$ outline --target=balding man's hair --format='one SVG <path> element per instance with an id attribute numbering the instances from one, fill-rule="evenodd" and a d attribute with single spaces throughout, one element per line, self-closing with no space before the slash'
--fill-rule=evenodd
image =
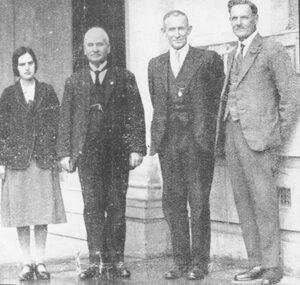
<path id="1" fill-rule="evenodd" d="M 165 23 L 165 22 L 169 17 L 174 16 L 180 16 L 180 15 L 185 17 L 187 20 L 188 23 L 188 18 L 186 14 L 183 12 L 179 10 L 172 10 L 170 11 L 164 15 L 163 20 L 164 25 Z"/>
<path id="2" fill-rule="evenodd" d="M 229 14 L 231 12 L 231 8 L 237 5 L 243 5 L 245 4 L 249 6 L 251 10 L 253 15 L 257 15 L 258 13 L 258 9 L 256 5 L 252 2 L 249 0 L 230 0 L 227 5 L 228 7 Z"/>
<path id="3" fill-rule="evenodd" d="M 110 40 L 108 34 L 105 30 L 105 29 L 99 26 L 93 26 L 89 28 L 88 28 L 84 35 L 84 43 L 86 39 L 86 35 L 87 35 L 89 31 L 96 29 L 101 31 L 103 33 L 105 42 L 108 44 L 110 43 Z"/>

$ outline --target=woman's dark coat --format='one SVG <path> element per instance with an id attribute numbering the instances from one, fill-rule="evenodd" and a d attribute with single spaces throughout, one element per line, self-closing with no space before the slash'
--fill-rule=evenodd
<path id="1" fill-rule="evenodd" d="M 0 100 L 0 163 L 12 169 L 24 169 L 28 167 L 31 159 L 35 159 L 38 165 L 43 169 L 47 169 L 53 166 L 56 160 L 56 153 L 55 148 L 56 144 L 59 115 L 59 102 L 52 86 L 45 83 L 40 82 L 36 80 L 34 104 L 30 107 L 27 103 L 23 94 L 20 82 L 19 81 L 13 85 L 5 89 L 2 94 Z"/>

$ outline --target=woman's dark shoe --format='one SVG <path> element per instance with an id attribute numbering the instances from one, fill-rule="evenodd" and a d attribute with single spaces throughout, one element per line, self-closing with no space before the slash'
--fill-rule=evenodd
<path id="1" fill-rule="evenodd" d="M 25 264 L 23 267 L 23 268 L 20 274 L 19 275 L 19 280 L 22 281 L 29 281 L 34 279 L 34 265 Z"/>
<path id="2" fill-rule="evenodd" d="M 50 274 L 47 270 L 45 264 L 41 263 L 40 263 L 36 265 L 35 270 L 36 278 L 39 280 L 49 280 L 50 278 Z"/>

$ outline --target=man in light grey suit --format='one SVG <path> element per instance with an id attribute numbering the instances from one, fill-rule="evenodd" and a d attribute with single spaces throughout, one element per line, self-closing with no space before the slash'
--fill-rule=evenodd
<path id="1" fill-rule="evenodd" d="M 238 45 L 228 57 L 228 71 L 223 88 L 221 98 L 221 103 L 218 116 L 217 139 L 217 149 L 222 143 L 222 130 L 224 130 L 225 138 L 225 151 L 237 209 L 244 239 L 250 263 L 250 269 L 235 276 L 235 281 L 247 281 L 255 279 L 262 279 L 261 284 L 276 284 L 282 279 L 282 270 L 280 264 L 280 236 L 278 198 L 275 182 L 275 176 L 277 165 L 277 151 L 289 136 L 296 120 L 298 109 L 298 80 L 288 55 L 281 44 L 264 39 L 259 34 L 256 29 L 258 18 L 256 5 L 247 0 L 230 0 L 228 4 L 230 19 L 234 34 L 238 37 Z"/>

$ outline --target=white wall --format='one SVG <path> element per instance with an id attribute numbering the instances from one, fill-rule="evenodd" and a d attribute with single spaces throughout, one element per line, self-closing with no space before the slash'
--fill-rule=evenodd
<path id="1" fill-rule="evenodd" d="M 172 0 L 157 1 L 149 0 L 126 0 L 126 13 L 126 40 L 127 68 L 135 74 L 144 104 L 147 127 L 149 131 L 152 114 L 152 107 L 148 91 L 147 76 L 147 69 L 148 63 L 151 58 L 160 54 L 167 49 L 167 45 L 165 43 L 164 37 L 160 30 L 163 16 L 166 13 L 172 8 Z M 149 144 L 149 132 L 147 132 L 147 141 Z"/>

